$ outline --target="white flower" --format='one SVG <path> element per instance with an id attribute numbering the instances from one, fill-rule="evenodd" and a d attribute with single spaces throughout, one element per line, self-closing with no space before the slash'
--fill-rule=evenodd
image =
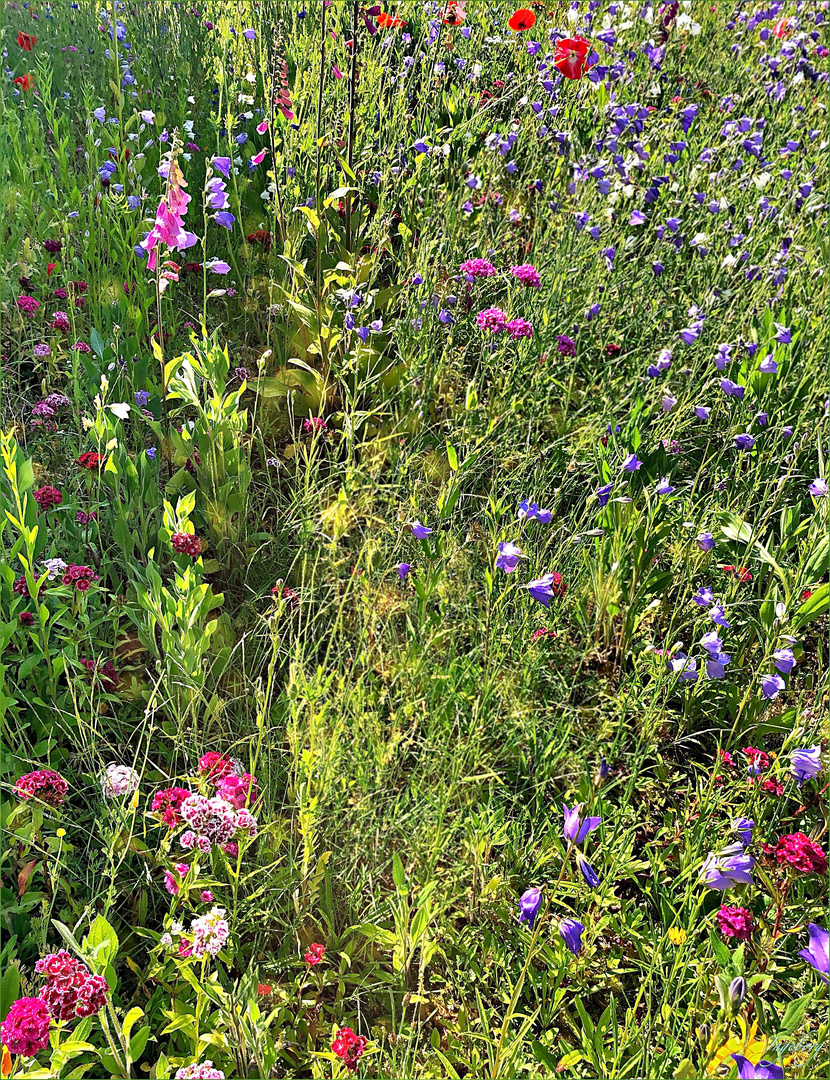
<path id="1" fill-rule="evenodd" d="M 110 763 L 105 768 L 100 777 L 102 792 L 106 799 L 112 799 L 133 793 L 138 788 L 140 779 L 138 772 L 131 767 Z"/>
<path id="2" fill-rule="evenodd" d="M 123 421 L 127 419 L 131 408 L 130 404 L 122 402 L 110 404 L 106 407 L 117 417 Z"/>

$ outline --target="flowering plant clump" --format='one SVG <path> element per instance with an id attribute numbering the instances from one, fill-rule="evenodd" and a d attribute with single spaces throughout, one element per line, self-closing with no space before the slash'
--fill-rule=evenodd
<path id="1" fill-rule="evenodd" d="M 449 0 L 343 3 L 10 3 L 4 5 L 3 181 L 9 193 L 2 251 L 0 486 L 2 880 L 2 1080 L 44 1077 L 417 1076 L 610 1076 L 787 1080 L 830 1075 L 824 1013 L 828 981 L 827 750 L 828 497 L 826 92 L 830 81 L 830 3 L 530 2 Z"/>

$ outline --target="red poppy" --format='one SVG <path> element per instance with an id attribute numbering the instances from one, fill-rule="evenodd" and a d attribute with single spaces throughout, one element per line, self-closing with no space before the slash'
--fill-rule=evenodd
<path id="1" fill-rule="evenodd" d="M 466 12 L 465 13 L 466 0 L 447 0 L 442 17 L 442 21 L 445 25 L 458 26 L 463 24 Z"/>
<path id="2" fill-rule="evenodd" d="M 774 36 L 779 39 L 783 39 L 789 35 L 791 31 L 791 21 L 789 17 L 782 17 L 774 24 L 773 31 Z"/>
<path id="3" fill-rule="evenodd" d="M 407 24 L 405 21 L 396 16 L 392 16 L 382 11 L 377 15 L 377 22 L 380 27 L 392 29 L 403 27 Z"/>
<path id="4" fill-rule="evenodd" d="M 33 82 L 32 77 L 28 74 L 18 77 L 13 80 L 14 84 L 21 87 L 25 91 L 30 91 L 33 87 Z"/>
<path id="5" fill-rule="evenodd" d="M 536 15 L 531 11 L 525 8 L 516 10 L 508 21 L 508 25 L 514 32 L 521 32 L 531 29 L 534 25 L 536 21 Z"/>
<path id="6" fill-rule="evenodd" d="M 36 44 L 37 38 L 34 36 L 29 35 L 21 31 L 17 37 L 17 44 L 25 51 L 32 51 L 34 45 Z"/>
<path id="7" fill-rule="evenodd" d="M 562 39 L 557 44 L 554 59 L 554 65 L 567 79 L 578 80 L 588 72 L 587 57 L 591 47 L 589 42 L 580 37 L 572 39 Z"/>

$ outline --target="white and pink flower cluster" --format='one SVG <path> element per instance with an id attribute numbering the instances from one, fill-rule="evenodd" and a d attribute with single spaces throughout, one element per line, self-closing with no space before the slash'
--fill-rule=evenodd
<path id="1" fill-rule="evenodd" d="M 188 827 L 179 839 L 185 851 L 195 848 L 207 855 L 215 844 L 230 854 L 236 854 L 235 839 L 240 833 L 253 840 L 258 832 L 258 821 L 248 807 L 260 796 L 257 781 L 231 758 L 210 751 L 199 760 L 199 772 L 215 785 L 216 793 L 211 798 L 200 794 L 192 794 L 182 802 L 179 811 L 183 820 Z"/>

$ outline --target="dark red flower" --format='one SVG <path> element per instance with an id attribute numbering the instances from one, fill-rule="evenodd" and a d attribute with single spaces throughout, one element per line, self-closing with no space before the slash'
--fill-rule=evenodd
<path id="1" fill-rule="evenodd" d="M 823 875 L 827 873 L 827 862 L 825 854 L 816 842 L 803 833 L 799 832 L 780 837 L 774 850 L 777 861 L 781 865 L 787 864 L 799 871 L 806 873 L 814 872 Z"/>
<path id="2" fill-rule="evenodd" d="M 177 553 L 186 554 L 193 558 L 198 557 L 202 549 L 201 541 L 195 536 L 191 534 L 179 533 L 171 535 L 171 544 Z"/>
<path id="3" fill-rule="evenodd" d="M 514 31 L 520 33 L 530 29 L 535 25 L 536 17 L 534 13 L 527 9 L 523 8 L 515 11 L 508 21 L 508 26 Z"/>
<path id="4" fill-rule="evenodd" d="M 22 31 L 18 35 L 16 40 L 18 45 L 25 51 L 31 51 L 36 43 L 37 38 Z"/>
<path id="5" fill-rule="evenodd" d="M 62 494 L 59 489 L 51 486 L 45 486 L 33 492 L 36 503 L 41 510 L 47 511 L 53 507 L 59 505 L 62 501 Z"/>
<path id="6" fill-rule="evenodd" d="M 557 44 L 554 59 L 554 65 L 567 79 L 578 80 L 589 70 L 587 63 L 587 57 L 590 50 L 590 43 L 581 37 L 570 39 L 562 39 Z"/>
<path id="7" fill-rule="evenodd" d="M 83 468 L 91 471 L 99 468 L 100 464 L 106 460 L 106 456 L 93 451 L 88 451 L 83 453 L 76 459 L 76 463 Z"/>
<path id="8" fill-rule="evenodd" d="M 346 1027 L 339 1030 L 336 1037 L 331 1046 L 333 1052 L 342 1059 L 348 1070 L 352 1071 L 356 1070 L 359 1060 L 363 1053 L 368 1040 L 363 1036 L 356 1035 L 351 1028 Z"/>

